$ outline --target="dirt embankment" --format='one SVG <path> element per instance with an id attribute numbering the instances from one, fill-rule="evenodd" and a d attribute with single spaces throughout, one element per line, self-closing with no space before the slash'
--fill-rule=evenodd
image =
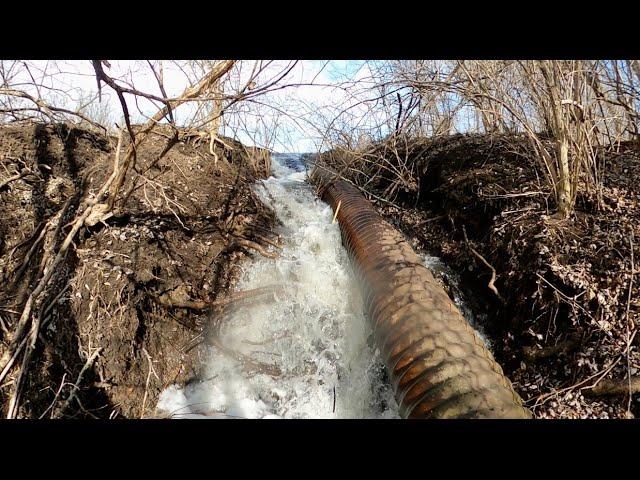
<path id="1" fill-rule="evenodd" d="M 143 174 L 129 175 L 122 191 L 131 192 L 124 206 L 103 223 L 82 230 L 61 266 L 56 270 L 40 313 L 44 323 L 22 390 L 19 417 L 139 417 L 152 415 L 160 390 L 173 382 L 184 382 L 198 375 L 203 349 L 193 342 L 217 313 L 207 305 L 226 296 L 238 273 L 237 264 L 243 257 L 269 245 L 274 216 L 252 193 L 251 184 L 268 170 L 267 156 L 250 151 L 230 139 L 223 139 L 232 149 L 218 147 L 217 166 L 207 144 L 197 145 L 184 138 L 157 162 L 169 138 L 161 131 L 149 138 L 138 151 L 137 170 Z M 0 356 L 5 348 L 31 288 L 42 274 L 40 263 L 44 252 L 57 250 L 82 199 L 96 193 L 112 171 L 116 139 L 65 125 L 37 125 L 0 127 L 0 182 L 22 173 L 22 177 L 0 187 Z M 5 414 L 16 378 L 13 371 L 0 386 L 0 413 Z M 55 215 L 60 215 L 59 229 L 42 233 L 44 224 Z"/>
<path id="2" fill-rule="evenodd" d="M 640 390 L 640 336 L 635 334 L 640 318 L 640 152 L 630 144 L 606 155 L 602 209 L 597 209 L 593 193 L 583 188 L 577 200 L 575 215 L 564 221 L 554 219 L 553 195 L 537 171 L 526 139 L 516 136 L 460 135 L 412 142 L 386 159 L 392 164 L 401 158 L 412 175 L 391 204 L 377 201 L 378 210 L 405 232 L 414 245 L 442 258 L 462 274 L 465 289 L 476 302 L 474 308 L 490 320 L 485 327 L 493 341 L 495 354 L 509 378 L 538 418 L 596 418 L 640 416 L 640 394 L 633 394 L 630 402 L 628 392 Z M 367 185 L 375 196 L 382 197 L 390 182 L 382 175 Z M 361 186 L 364 179 L 342 167 L 342 173 Z M 632 282 L 632 249 L 635 278 Z"/>

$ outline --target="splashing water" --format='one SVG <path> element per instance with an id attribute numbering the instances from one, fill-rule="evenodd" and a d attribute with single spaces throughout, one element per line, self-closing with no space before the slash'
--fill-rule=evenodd
<path id="1" fill-rule="evenodd" d="M 259 257 L 244 267 L 244 274 L 237 287 L 239 291 L 278 285 L 282 286 L 274 296 L 237 307 L 222 318 L 217 347 L 210 347 L 210 357 L 201 377 L 205 379 L 182 388 L 174 385 L 162 392 L 156 409 L 175 418 L 398 418 L 398 408 L 364 314 L 363 301 L 345 249 L 342 245 L 338 223 L 332 223 L 333 210 L 317 198 L 306 179 L 306 172 L 299 155 L 274 154 L 272 164 L 273 176 L 257 184 L 256 191 L 263 202 L 273 208 L 281 224 L 278 231 L 285 244 L 276 260 Z M 476 318 L 459 287 L 460 277 L 438 258 L 422 253 L 423 262 L 448 289 L 453 301 L 489 347 L 489 343 L 481 328 L 483 318 Z"/>
<path id="2" fill-rule="evenodd" d="M 317 199 L 310 185 L 305 182 L 306 173 L 298 155 L 273 155 L 273 177 L 258 183 L 256 190 L 262 201 L 273 208 L 281 224 L 278 232 L 285 241 L 278 259 L 257 258 L 247 266 L 236 290 L 247 290 L 272 285 L 284 285 L 283 289 L 270 298 L 236 308 L 222 320 L 218 340 L 223 349 L 211 347 L 210 358 L 202 376 L 206 380 L 180 388 L 172 385 L 162 393 L 157 408 L 173 417 L 310 418 L 398 418 L 397 406 L 378 353 L 372 343 L 361 296 L 346 252 L 342 245 L 338 223 L 332 223 L 333 212 L 329 206 Z"/>

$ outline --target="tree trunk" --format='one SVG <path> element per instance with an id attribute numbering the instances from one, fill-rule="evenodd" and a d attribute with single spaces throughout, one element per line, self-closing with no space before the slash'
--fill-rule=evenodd
<path id="1" fill-rule="evenodd" d="M 569 165 L 569 141 L 564 131 L 559 137 L 557 141 L 558 155 L 558 168 L 559 172 L 558 184 L 556 187 L 556 192 L 558 207 L 558 213 L 561 218 L 568 218 L 571 210 L 572 196 L 572 192 L 571 177 Z"/>

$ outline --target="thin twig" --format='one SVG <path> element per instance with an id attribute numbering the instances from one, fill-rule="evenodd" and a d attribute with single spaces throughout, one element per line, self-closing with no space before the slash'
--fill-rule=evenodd
<path id="1" fill-rule="evenodd" d="M 160 380 L 158 376 L 153 367 L 153 363 L 151 357 L 145 348 L 142 349 L 146 356 L 148 361 L 149 367 L 145 385 L 145 390 L 141 410 L 140 418 L 143 418 L 145 410 L 147 397 L 148 397 L 148 390 L 151 374 L 153 373 L 157 380 Z"/>
<path id="2" fill-rule="evenodd" d="M 98 348 L 87 360 L 81 370 L 74 384 L 69 396 L 59 410 L 57 414 L 58 417 L 62 415 L 66 410 L 69 406 L 75 397 L 79 389 L 79 386 L 86 372 L 93 364 L 101 352 L 103 348 Z"/>
<path id="3" fill-rule="evenodd" d="M 52 409 L 57 401 L 60 394 L 60 393 L 66 384 L 65 381 L 66 377 L 66 373 L 64 373 L 59 387 L 55 394 L 53 401 L 51 403 L 44 412 L 40 415 L 39 419 L 42 419 L 46 415 L 48 411 Z"/>
<path id="4" fill-rule="evenodd" d="M 332 224 L 334 224 L 338 215 L 341 205 L 341 201 L 340 199 L 337 206 L 332 220 Z"/>

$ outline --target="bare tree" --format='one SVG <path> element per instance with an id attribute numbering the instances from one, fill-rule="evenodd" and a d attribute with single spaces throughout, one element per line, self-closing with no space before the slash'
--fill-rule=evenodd
<path id="1" fill-rule="evenodd" d="M 126 203 L 137 182 L 144 179 L 144 172 L 137 168 L 137 152 L 162 123 L 172 131 L 160 158 L 182 137 L 201 134 L 202 129 L 208 127 L 211 150 L 215 142 L 225 144 L 218 136 L 220 120 L 224 113 L 243 102 L 282 87 L 282 82 L 295 63 L 263 76 L 266 66 L 263 62 L 256 62 L 249 75 L 240 76 L 238 61 L 230 60 L 182 64 L 190 84 L 179 96 L 169 96 L 165 87 L 162 63 L 146 62 L 157 82 L 159 94 L 137 89 L 132 77 L 117 77 L 110 74 L 111 62 L 96 60 L 92 62 L 99 90 L 98 96 L 89 101 L 75 101 L 75 109 L 66 105 L 75 100 L 68 95 L 56 98 L 53 93 L 62 90 L 51 81 L 60 71 L 50 72 L 48 63 L 40 73 L 40 78 L 32 74 L 33 67 L 28 64 L 2 62 L 0 96 L 4 122 L 40 120 L 85 122 L 97 128 L 106 129 L 96 117 L 107 111 L 94 106 L 105 89 L 114 92 L 120 103 L 124 124 L 119 126 L 112 173 L 93 195 L 86 196 L 79 205 L 58 248 L 43 252 L 39 275 L 29 290 L 18 319 L 11 327 L 8 344 L 0 358 L 0 385 L 16 365 L 17 369 L 11 390 L 8 412 L 9 419 L 16 416 L 26 375 L 44 321 L 45 303 L 53 279 L 80 231 L 110 217 L 114 209 Z M 62 228 L 60 215 L 54 215 L 46 221 L 40 233 L 44 237 L 55 235 Z M 182 124 L 178 124 L 177 110 L 186 105 L 196 105 L 195 113 Z M 158 108 L 148 118 L 139 104 L 144 101 Z M 234 74 L 240 82 L 233 85 L 224 85 Z M 144 124 L 134 123 L 134 113 L 138 118 L 147 117 Z M 92 104 L 96 110 L 90 119 L 87 113 Z M 124 192 L 125 181 L 130 181 L 130 187 Z M 112 119 L 110 112 L 102 119 Z M 130 110 L 132 102 L 138 112 Z M 64 107 L 55 104 L 62 99 Z M 203 109 L 201 105 L 209 105 L 209 109 Z"/>
<path id="2" fill-rule="evenodd" d="M 378 95 L 364 94 L 357 81 L 344 87 L 347 97 L 346 106 L 333 114 L 334 118 L 326 124 L 327 139 L 333 138 L 350 148 L 349 142 L 344 142 L 341 137 L 361 138 L 363 124 L 373 125 L 362 117 L 368 117 L 378 127 L 368 129 L 375 141 L 385 141 L 394 150 L 401 135 L 415 138 L 448 135 L 456 132 L 523 133 L 530 141 L 535 160 L 555 196 L 557 215 L 566 219 L 571 213 L 580 190 L 594 191 L 597 207 L 602 203 L 602 180 L 605 167 L 601 151 L 612 148 L 626 140 L 638 138 L 640 67 L 637 61 L 520 61 L 510 60 L 488 61 L 417 61 L 369 62 L 370 77 L 365 79 L 370 91 Z M 367 105 L 367 111 L 360 111 L 357 122 L 348 115 L 357 105 Z M 380 169 L 362 169 L 360 164 L 357 169 L 368 175 L 380 174 Z M 396 167 L 407 164 L 403 158 L 394 162 Z"/>

